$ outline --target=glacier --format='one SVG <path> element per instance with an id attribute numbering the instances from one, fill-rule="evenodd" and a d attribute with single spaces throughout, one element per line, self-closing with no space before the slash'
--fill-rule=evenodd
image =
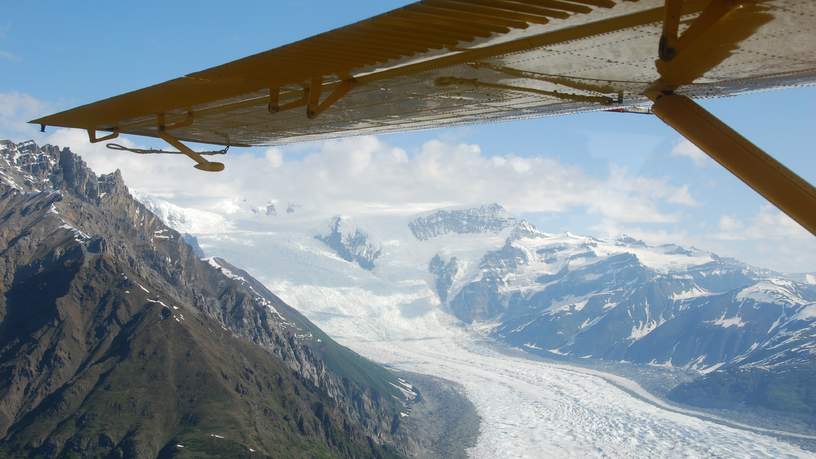
<path id="1" fill-rule="evenodd" d="M 477 445 L 467 452 L 474 458 L 611 457 L 756 457 L 779 458 L 816 457 L 812 453 L 771 436 L 726 426 L 690 415 L 670 411 L 637 398 L 598 375 L 576 367 L 552 364 L 506 355 L 464 333 L 458 336 L 404 341 L 347 341 L 343 343 L 373 359 L 401 369 L 438 376 L 462 384 L 482 419 Z"/>

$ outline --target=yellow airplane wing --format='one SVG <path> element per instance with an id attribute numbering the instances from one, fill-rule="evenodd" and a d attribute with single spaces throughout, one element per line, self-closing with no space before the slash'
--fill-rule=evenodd
<path id="1" fill-rule="evenodd" d="M 36 124 L 86 129 L 92 142 L 110 139 L 122 133 L 162 138 L 193 158 L 203 170 L 222 170 L 223 164 L 209 162 L 182 144 L 187 141 L 233 146 L 263 145 L 596 110 L 654 112 L 816 235 L 816 189 L 691 102 L 690 98 L 726 96 L 743 92 L 816 83 L 816 3 L 812 0 L 423 0 L 378 16 L 281 47 L 180 78 L 34 120 Z"/>

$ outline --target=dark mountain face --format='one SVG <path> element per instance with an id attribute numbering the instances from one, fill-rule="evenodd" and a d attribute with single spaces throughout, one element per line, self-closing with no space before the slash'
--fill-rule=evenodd
<path id="1" fill-rule="evenodd" d="M 0 145 L 0 442 L 0 455 L 147 457 L 259 457 L 388 456 L 403 405 L 410 402 L 393 374 L 340 346 L 246 273 L 218 258 L 199 259 L 194 248 L 129 195 L 119 172 L 98 177 L 68 149 L 5 142 Z"/>

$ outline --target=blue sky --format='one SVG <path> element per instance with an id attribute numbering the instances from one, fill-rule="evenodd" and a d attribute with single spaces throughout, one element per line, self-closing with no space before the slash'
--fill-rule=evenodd
<path id="1" fill-rule="evenodd" d="M 159 82 L 302 38 L 409 3 L 404 1 L 244 1 L 237 4 L 213 1 L 181 2 L 141 1 L 137 7 L 125 7 L 113 2 L 67 2 L 50 0 L 13 2 L 0 19 L 0 98 L 0 137 L 46 139 L 21 122 L 37 116 Z M 786 271 L 816 271 L 816 238 L 800 232 L 739 181 L 682 143 L 681 137 L 654 117 L 604 113 L 588 114 L 381 136 L 376 147 L 365 144 L 375 154 L 397 148 L 411 156 L 432 155 L 428 142 L 440 142 L 438 148 L 455 150 L 463 145 L 478 146 L 480 158 L 551 158 L 556 166 L 536 163 L 535 170 L 546 176 L 550 166 L 562 172 L 575 169 L 586 183 L 613 187 L 624 199 L 641 199 L 631 205 L 644 204 L 642 193 L 612 182 L 648 179 L 645 188 L 660 186 L 664 196 L 649 205 L 674 219 L 660 222 L 622 218 L 584 203 L 563 204 L 557 209 L 502 202 L 525 215 L 548 231 L 569 231 L 607 236 L 622 231 L 657 242 L 676 240 Z M 816 88 L 799 88 L 703 102 L 706 107 L 812 183 L 816 181 L 816 162 L 811 139 L 816 121 Z M 332 155 L 334 147 L 312 144 L 281 149 L 284 160 L 298 161 L 312 154 Z M 135 167 L 106 160 L 88 160 L 93 165 L 121 168 L 136 188 L 148 186 Z M 515 199 L 516 194 L 496 193 L 496 200 Z M 455 203 L 462 198 L 453 193 L 445 202 Z M 259 149 L 249 153 L 262 158 L 268 151 Z M 477 194 L 478 199 L 490 199 L 490 193 Z M 462 167 L 476 167 L 471 163 L 463 159 Z M 358 144 L 344 143 L 347 148 L 361 148 Z M 452 170 L 451 181 L 461 175 Z M 151 141 L 133 139 L 145 145 Z"/>

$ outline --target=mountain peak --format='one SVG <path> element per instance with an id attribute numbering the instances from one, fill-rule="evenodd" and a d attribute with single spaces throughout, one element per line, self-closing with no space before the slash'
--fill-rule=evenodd
<path id="1" fill-rule="evenodd" d="M 549 236 L 548 234 L 539 230 L 536 226 L 524 219 L 522 219 L 515 224 L 509 238 L 511 240 L 515 240 L 523 238 L 532 238 L 545 237 Z"/>
<path id="2" fill-rule="evenodd" d="M 120 169 L 116 169 L 114 172 L 107 174 L 103 174 L 99 176 L 98 180 L 100 184 L 104 184 L 105 189 L 106 188 L 105 192 L 109 192 L 126 191 L 127 189 Z"/>
<path id="3" fill-rule="evenodd" d="M 59 161 L 59 148 L 48 145 L 41 148 L 34 142 L 30 140 L 16 144 L 8 140 L 0 141 L 0 184 L 24 192 L 38 192 L 43 188 L 50 188 L 50 178 Z"/>
<path id="4" fill-rule="evenodd" d="M 81 197 L 88 199 L 96 199 L 99 195 L 99 186 L 98 179 L 96 175 L 79 156 L 74 153 L 68 148 L 65 148 L 60 151 L 59 160 L 59 167 L 54 170 L 54 175 L 52 179 L 56 186 L 62 189 L 66 189 Z"/>
<path id="5" fill-rule="evenodd" d="M 95 201 L 106 195 L 127 195 L 128 191 L 123 179 L 121 171 L 117 170 L 113 173 L 97 176 L 80 157 L 69 149 L 51 145 L 40 146 L 32 140 L 16 143 L 4 139 L 0 145 L 0 184 L 25 192 L 39 192 L 45 189 L 63 190 L 85 200 Z"/>

